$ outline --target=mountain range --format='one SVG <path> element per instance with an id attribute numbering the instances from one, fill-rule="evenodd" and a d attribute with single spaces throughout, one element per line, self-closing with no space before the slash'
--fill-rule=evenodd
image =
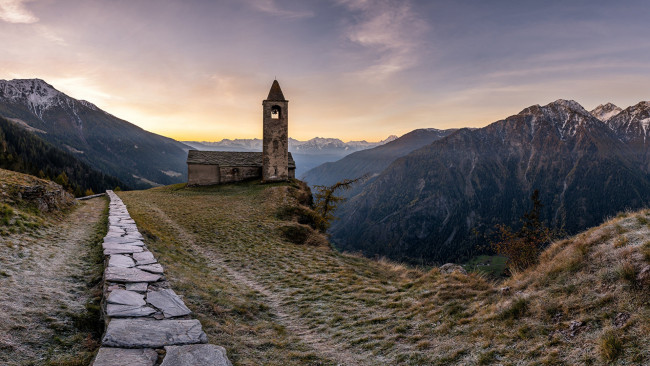
<path id="1" fill-rule="evenodd" d="M 185 181 L 187 169 L 185 163 L 189 147 L 172 139 L 146 131 L 128 122 L 103 111 L 90 102 L 74 99 L 59 91 L 41 79 L 16 79 L 14 80 L 0 80 L 0 115 L 22 126 L 58 148 L 69 152 L 81 161 L 104 174 L 116 177 L 132 188 L 147 188 L 158 185 L 177 183 Z"/>
<path id="2" fill-rule="evenodd" d="M 623 109 L 608 102 L 589 112 L 572 100 L 558 100 L 545 106 L 535 105 L 483 128 L 450 130 L 424 129 L 415 130 L 399 138 L 392 136 L 381 142 L 354 141 L 345 143 L 338 139 L 315 138 L 308 141 L 290 140 L 290 150 L 302 171 L 297 172 L 311 185 L 330 185 L 343 179 L 367 175 L 366 179 L 346 194 L 349 199 L 336 211 L 340 219 L 332 224 L 331 233 L 334 243 L 340 248 L 420 263 L 458 261 L 476 253 L 496 224 L 517 225 L 519 217 L 528 209 L 530 193 L 538 188 L 543 205 L 543 217 L 550 226 L 572 233 L 600 223 L 604 218 L 621 210 L 643 207 L 650 203 L 650 102 L 645 102 Z M 44 175 L 57 175 L 64 170 L 71 180 L 71 189 L 82 191 L 87 188 L 100 190 L 118 184 L 132 188 L 142 188 L 185 181 L 187 150 L 192 147 L 206 150 L 261 151 L 260 139 L 183 143 L 151 133 L 101 110 L 92 103 L 71 98 L 40 79 L 24 80 L 0 80 L 0 115 L 2 121 L 4 151 L 0 159 L 5 166 L 34 173 L 39 166 L 33 162 L 45 162 Z M 16 126 L 39 139 L 32 139 L 15 130 Z M 83 184 L 84 177 L 92 177 L 92 185 Z M 25 149 L 26 143 L 37 147 Z"/>
<path id="3" fill-rule="evenodd" d="M 324 138 L 318 137 L 305 141 L 289 138 L 289 149 L 296 163 L 296 176 L 300 177 L 307 171 L 324 163 L 335 161 L 342 158 L 347 155 L 361 150 L 368 149 L 388 143 L 397 139 L 397 136 L 392 135 L 384 140 L 378 142 L 356 141 L 343 142 L 342 140 L 335 138 Z M 187 145 L 199 150 L 228 151 L 262 151 L 262 139 L 226 139 L 215 142 L 182 141 Z"/>
<path id="4" fill-rule="evenodd" d="M 476 253 L 496 224 L 517 225 L 519 217 L 529 209 L 529 196 L 537 188 L 543 205 L 543 219 L 553 227 L 562 229 L 570 234 L 599 223 L 605 218 L 622 210 L 647 206 L 650 202 L 650 155 L 648 151 L 650 114 L 650 103 L 643 102 L 623 110 L 611 104 L 602 105 L 590 112 L 574 101 L 559 100 L 544 106 L 534 105 L 517 114 L 479 129 L 460 129 L 395 159 L 385 168 L 357 187 L 349 200 L 341 205 L 331 229 L 332 239 L 341 249 L 363 252 L 367 255 L 384 255 L 395 259 L 413 262 L 431 262 L 460 261 Z M 346 171 L 350 178 L 366 173 L 365 168 L 348 169 L 354 154 L 328 166 L 329 171 Z M 306 174 L 308 180 L 317 174 L 313 171 Z M 362 153 L 369 155 L 379 147 Z M 327 182 L 325 178 L 319 177 L 318 181 Z M 390 144 L 399 144 L 399 139 Z"/>
<path id="5" fill-rule="evenodd" d="M 365 150 L 354 152 L 335 162 L 328 162 L 310 170 L 303 175 L 302 179 L 312 186 L 319 185 L 323 185 L 328 186 L 345 179 L 353 179 L 365 175 L 370 177 L 378 174 L 386 168 L 396 159 L 446 136 L 455 131 L 457 129 L 441 130 L 433 128 L 426 129 L 417 129 L 384 144 Z"/>

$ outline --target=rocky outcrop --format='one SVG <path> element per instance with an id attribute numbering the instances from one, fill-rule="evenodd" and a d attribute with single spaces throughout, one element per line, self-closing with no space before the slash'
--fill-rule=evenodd
<path id="1" fill-rule="evenodd" d="M 440 267 L 440 271 L 443 273 L 450 274 L 454 272 L 456 272 L 467 275 L 467 271 L 461 266 L 457 264 L 451 263 L 447 263 Z"/>
<path id="2" fill-rule="evenodd" d="M 0 199 L 5 202 L 13 206 L 17 206 L 28 205 L 36 208 L 41 212 L 50 212 L 67 209 L 75 204 L 74 197 L 69 193 L 60 185 L 48 180 L 42 179 L 29 175 L 4 169 L 0 169 Z"/>
<path id="3" fill-rule="evenodd" d="M 146 247 L 134 221 L 128 213 L 126 207 L 114 192 L 106 191 L 110 199 L 109 230 L 102 244 L 106 258 L 106 268 L 104 274 L 104 312 L 107 329 L 102 340 L 102 345 L 94 361 L 93 366 L 135 365 L 140 366 L 166 365 L 231 366 L 223 347 L 207 344 L 208 340 L 199 321 L 190 317 L 191 311 L 171 288 L 164 276 L 164 269 Z"/>
<path id="4" fill-rule="evenodd" d="M 37 207 L 40 212 L 49 212 L 71 206 L 73 203 L 73 196 L 64 190 L 63 187 L 53 184 L 46 185 L 33 185 L 20 187 L 18 194 L 19 198 L 32 204 Z"/>

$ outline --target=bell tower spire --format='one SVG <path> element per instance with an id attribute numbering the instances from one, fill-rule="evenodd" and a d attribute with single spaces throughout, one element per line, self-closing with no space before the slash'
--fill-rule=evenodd
<path id="1" fill-rule="evenodd" d="M 285 181 L 289 179 L 288 162 L 288 102 L 284 96 L 277 80 L 274 80 L 268 95 L 267 99 L 263 101 L 263 139 L 262 168 L 262 182 Z"/>

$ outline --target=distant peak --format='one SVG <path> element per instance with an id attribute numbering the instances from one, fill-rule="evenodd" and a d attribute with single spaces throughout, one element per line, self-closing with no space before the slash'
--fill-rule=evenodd
<path id="1" fill-rule="evenodd" d="M 0 80 L 0 84 L 9 85 L 13 86 L 17 88 L 25 89 L 26 88 L 39 87 L 56 91 L 58 92 L 54 87 L 41 79 L 35 78 L 33 79 L 20 79 L 4 80 Z"/>
<path id="2" fill-rule="evenodd" d="M 559 99 L 546 106 L 562 106 L 569 109 L 578 111 L 586 113 L 588 113 L 584 108 L 584 107 L 577 102 L 573 100 L 572 100 Z"/>
<path id="3" fill-rule="evenodd" d="M 610 102 L 607 103 L 603 104 L 602 104 L 595 108 L 598 109 L 603 109 L 607 110 L 620 109 L 619 107 L 614 104 Z"/>
<path id="4" fill-rule="evenodd" d="M 590 112 L 591 115 L 604 122 L 608 121 L 610 119 L 614 116 L 620 113 L 622 109 L 612 103 L 605 103 L 607 104 L 602 104 L 598 106 Z"/>
<path id="5" fill-rule="evenodd" d="M 286 101 L 278 81 L 274 80 L 268 95 L 267 100 L 272 101 Z"/>
<path id="6" fill-rule="evenodd" d="M 635 107 L 646 108 L 650 108 L 650 101 L 641 101 L 643 102 L 639 102 Z"/>
<path id="7" fill-rule="evenodd" d="M 15 102 L 19 101 L 26 104 L 39 118 L 42 118 L 42 111 L 48 109 L 57 104 L 63 94 L 41 79 L 15 79 L 11 80 L 0 80 L 0 99 L 9 100 Z"/>

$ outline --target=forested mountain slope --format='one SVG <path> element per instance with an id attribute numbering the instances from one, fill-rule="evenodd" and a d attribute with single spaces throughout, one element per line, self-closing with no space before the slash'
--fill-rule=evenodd
<path id="1" fill-rule="evenodd" d="M 396 160 L 377 177 L 356 190 L 357 194 L 342 206 L 332 227 L 333 239 L 339 248 L 362 251 L 368 255 L 386 255 L 395 259 L 418 262 L 437 262 L 464 260 L 486 243 L 483 235 L 490 232 L 496 224 L 518 225 L 518 220 L 527 209 L 532 191 L 538 188 L 543 205 L 543 217 L 552 227 L 562 229 L 571 234 L 602 222 L 604 218 L 622 210 L 644 207 L 650 203 L 650 179 L 643 169 L 638 146 L 628 143 L 606 124 L 594 117 L 574 101 L 559 100 L 544 106 L 532 106 L 515 115 L 476 130 L 463 129 Z"/>
<path id="2" fill-rule="evenodd" d="M 45 178 L 55 179 L 77 196 L 83 196 L 88 189 L 96 193 L 117 187 L 128 188 L 123 182 L 116 178 L 97 171 L 68 152 L 60 150 L 29 131 L 4 118 L 0 117 L 0 168 L 11 170 Z"/>

